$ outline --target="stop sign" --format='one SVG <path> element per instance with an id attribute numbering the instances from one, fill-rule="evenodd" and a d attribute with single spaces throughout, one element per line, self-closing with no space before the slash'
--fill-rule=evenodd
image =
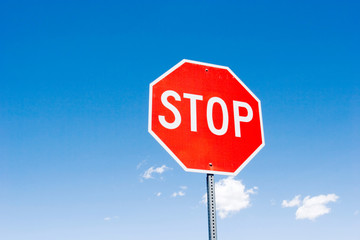
<path id="1" fill-rule="evenodd" d="M 260 101 L 232 71 L 227 67 L 187 60 L 183 60 L 150 84 L 149 107 L 149 132 L 186 171 L 208 173 L 236 175 L 257 153 L 265 145 L 263 131 Z"/>

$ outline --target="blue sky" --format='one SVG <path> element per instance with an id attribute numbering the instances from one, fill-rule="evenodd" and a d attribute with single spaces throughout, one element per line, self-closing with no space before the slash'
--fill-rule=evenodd
<path id="1" fill-rule="evenodd" d="M 10 1 L 2 0 L 0 7 L 0 238 L 9 240 L 74 239 L 207 239 L 207 214 L 205 205 L 202 201 L 206 190 L 205 175 L 185 172 L 147 132 L 149 84 L 183 58 L 227 66 L 261 99 L 266 146 L 233 180 L 217 174 L 216 179 L 220 190 L 226 192 L 229 186 L 235 186 L 234 198 L 238 197 L 243 207 L 234 206 L 225 218 L 218 217 L 218 235 L 220 239 L 341 239 L 357 240 L 360 236 L 360 118 L 359 3 L 355 1 L 201 1 Z M 227 199 L 223 199 L 222 206 L 227 206 Z M 309 219 L 308 211 L 316 217 Z"/>

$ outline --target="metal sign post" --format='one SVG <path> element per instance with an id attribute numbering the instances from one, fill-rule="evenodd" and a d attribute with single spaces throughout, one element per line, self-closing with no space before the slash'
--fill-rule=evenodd
<path id="1" fill-rule="evenodd" d="M 217 239 L 216 220 L 216 212 L 215 195 L 215 191 L 214 174 L 207 174 L 207 194 L 208 214 L 208 218 L 209 236 L 209 240 L 215 240 Z"/>

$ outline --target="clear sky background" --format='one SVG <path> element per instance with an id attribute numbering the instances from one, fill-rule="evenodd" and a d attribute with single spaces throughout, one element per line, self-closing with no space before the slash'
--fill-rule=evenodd
<path id="1" fill-rule="evenodd" d="M 205 174 L 186 173 L 147 132 L 149 84 L 183 58 L 227 66 L 253 91 L 262 102 L 266 146 L 234 179 L 216 175 L 219 202 L 218 221 L 218 239 L 296 239 L 360 240 L 360 45 L 360 6 L 358 1 L 129 1 L 13 1 L 1 0 L 0 5 L 0 240 L 48 240 L 183 239 L 207 239 L 207 210 L 202 198 L 206 191 Z M 234 201 L 221 197 L 230 191 Z"/>

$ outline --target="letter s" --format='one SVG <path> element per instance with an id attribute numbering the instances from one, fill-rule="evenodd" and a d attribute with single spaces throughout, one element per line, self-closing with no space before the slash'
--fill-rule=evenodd
<path id="1" fill-rule="evenodd" d="M 174 114 L 175 118 L 175 120 L 171 123 L 170 123 L 165 120 L 165 116 L 159 115 L 159 117 L 158 117 L 160 122 L 165 128 L 170 129 L 174 129 L 178 127 L 181 123 L 181 116 L 177 108 L 167 101 L 169 96 L 173 97 L 176 101 L 181 101 L 179 94 L 172 90 L 166 90 L 161 96 L 161 101 L 163 105 L 167 108 Z"/>

